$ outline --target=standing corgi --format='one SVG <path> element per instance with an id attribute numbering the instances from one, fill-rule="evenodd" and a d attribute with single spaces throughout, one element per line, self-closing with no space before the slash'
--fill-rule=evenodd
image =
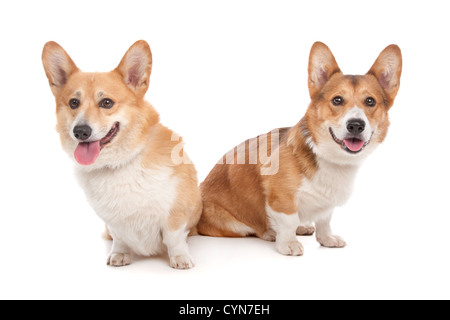
<path id="1" fill-rule="evenodd" d="M 311 102 L 305 115 L 295 127 L 279 129 L 245 142 L 229 152 L 213 169 L 201 186 L 204 208 L 197 232 L 204 235 L 233 237 L 256 236 L 266 240 L 276 241 L 276 249 L 280 254 L 297 256 L 303 254 L 303 248 L 295 235 L 314 234 L 314 221 L 317 241 L 324 247 L 343 247 L 347 245 L 342 238 L 331 233 L 330 222 L 334 208 L 345 204 L 351 194 L 355 176 L 364 159 L 385 139 L 389 124 L 388 112 L 392 106 L 399 89 L 402 66 L 402 56 L 398 46 L 392 44 L 383 51 L 367 74 L 361 76 L 345 75 L 341 72 L 331 51 L 325 44 L 318 42 L 313 45 L 309 60 L 309 89 Z"/>
<path id="2" fill-rule="evenodd" d="M 76 163 L 76 174 L 92 207 L 104 221 L 113 240 L 112 251 L 107 261 L 108 265 L 119 267 L 131 264 L 131 252 L 147 257 L 167 250 L 172 268 L 185 269 L 193 267 L 194 263 L 188 249 L 187 240 L 188 232 L 197 225 L 202 209 L 201 195 L 198 187 L 197 172 L 183 151 L 179 136 L 160 124 L 158 113 L 144 98 L 149 86 L 149 79 L 152 67 L 152 57 L 149 45 L 144 41 L 138 41 L 129 49 L 116 69 L 105 73 L 87 73 L 80 71 L 65 50 L 54 42 L 47 43 L 43 50 L 42 60 L 49 83 L 56 100 L 57 129 L 64 149 Z"/>

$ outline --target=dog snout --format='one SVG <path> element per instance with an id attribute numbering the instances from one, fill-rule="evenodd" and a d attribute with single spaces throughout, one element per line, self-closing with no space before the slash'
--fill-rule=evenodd
<path id="1" fill-rule="evenodd" d="M 347 123 L 347 131 L 353 135 L 357 135 L 362 133 L 365 129 L 366 123 L 361 119 L 350 119 Z"/>
<path id="2" fill-rule="evenodd" d="M 81 125 L 74 127 L 73 131 L 75 138 L 80 140 L 84 141 L 90 138 L 92 134 L 92 128 L 87 125 Z"/>

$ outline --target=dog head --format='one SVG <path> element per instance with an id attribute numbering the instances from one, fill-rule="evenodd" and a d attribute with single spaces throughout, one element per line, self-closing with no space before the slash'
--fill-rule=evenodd
<path id="1" fill-rule="evenodd" d="M 102 73 L 87 73 L 80 71 L 65 50 L 55 42 L 50 42 L 45 45 L 42 57 L 44 68 L 56 101 L 57 127 L 63 147 L 80 165 L 92 168 L 96 168 L 104 166 L 116 166 L 130 158 L 139 150 L 144 130 L 148 129 L 152 123 L 157 123 L 159 119 L 156 113 L 148 115 L 152 108 L 143 100 L 149 85 L 149 79 L 152 67 L 152 57 L 149 45 L 144 41 L 137 41 L 127 52 L 116 69 L 110 72 Z"/>
<path id="2" fill-rule="evenodd" d="M 311 103 L 307 111 L 305 137 L 315 153 L 322 158 L 341 164 L 357 164 L 377 147 L 385 139 L 389 125 L 388 112 L 392 106 L 399 89 L 402 66 L 402 58 L 400 48 L 395 45 L 388 46 L 379 56 L 369 71 L 364 75 L 343 75 L 331 51 L 325 44 L 318 42 L 312 46 L 309 62 L 309 79 L 308 83 L 311 99 Z"/>

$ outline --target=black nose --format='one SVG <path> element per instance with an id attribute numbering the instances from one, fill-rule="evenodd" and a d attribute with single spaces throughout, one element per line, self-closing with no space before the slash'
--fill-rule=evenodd
<path id="1" fill-rule="evenodd" d="M 352 119 L 347 122 L 347 129 L 351 134 L 356 135 L 362 133 L 365 129 L 365 125 L 366 125 L 364 121 L 360 119 Z"/>
<path id="2" fill-rule="evenodd" d="M 81 126 L 76 126 L 73 130 L 73 132 L 76 139 L 83 140 L 83 141 L 88 139 L 91 135 L 92 134 L 92 130 L 89 126 L 85 125 L 79 125 Z"/>

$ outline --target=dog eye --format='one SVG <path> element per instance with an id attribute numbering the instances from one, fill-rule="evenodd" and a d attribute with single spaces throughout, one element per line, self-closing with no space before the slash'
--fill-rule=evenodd
<path id="1" fill-rule="evenodd" d="M 370 107 L 374 107 L 376 104 L 376 102 L 374 98 L 370 97 L 368 97 L 365 101 L 366 106 Z"/>
<path id="2" fill-rule="evenodd" d="M 332 104 L 335 106 L 340 106 L 344 103 L 344 99 L 342 97 L 338 96 L 336 98 L 335 96 L 332 100 Z"/>
<path id="3" fill-rule="evenodd" d="M 104 99 L 99 103 L 99 107 L 107 109 L 111 109 L 113 107 L 114 103 L 111 99 L 106 98 Z"/>
<path id="4" fill-rule="evenodd" d="M 72 99 L 69 101 L 69 105 L 71 109 L 77 109 L 80 105 L 80 100 L 76 99 Z"/>

